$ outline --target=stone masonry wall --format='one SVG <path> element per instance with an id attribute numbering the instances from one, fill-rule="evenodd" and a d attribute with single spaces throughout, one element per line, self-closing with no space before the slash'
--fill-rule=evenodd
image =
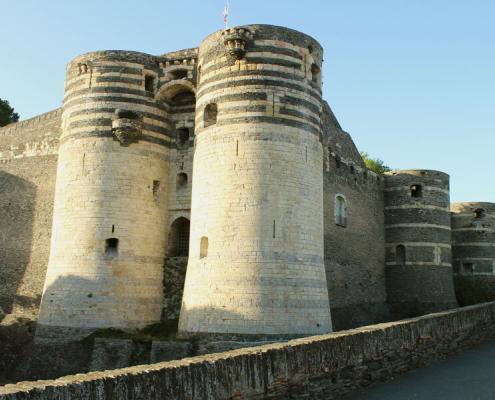
<path id="1" fill-rule="evenodd" d="M 383 178 L 365 169 L 340 161 L 330 154 L 326 163 L 328 170 L 324 172 L 324 216 L 325 238 L 325 264 L 329 293 L 331 311 L 335 331 L 389 320 L 388 307 L 386 303 L 383 199 Z M 346 203 L 346 226 L 338 225 L 335 218 L 336 196 L 342 196 Z"/>
<path id="2" fill-rule="evenodd" d="M 324 140 L 324 172 L 323 177 L 324 199 L 323 207 L 324 215 L 324 231 L 325 263 L 333 325 L 336 331 L 388 320 L 388 308 L 386 304 L 385 277 L 383 178 L 366 169 L 364 163 L 349 134 L 342 131 L 331 110 L 325 102 L 323 118 Z M 336 223 L 335 212 L 336 200 L 338 195 L 345 199 L 346 217 L 345 227 Z"/>
<path id="3" fill-rule="evenodd" d="M 6 312 L 34 319 L 37 314 L 45 276 L 49 252 L 57 159 L 60 131 L 61 109 L 50 112 L 0 129 L 0 295 L 0 307 Z"/>
<path id="4" fill-rule="evenodd" d="M 347 331 L 293 340 L 286 343 L 273 344 L 169 362 L 61 378 L 53 381 L 24 382 L 0 387 L 0 400 L 46 400 L 56 398 L 60 400 L 82 399 L 89 400 L 117 399 L 124 400 L 168 399 L 213 400 L 238 398 L 247 399 L 340 399 L 345 394 L 357 388 L 390 378 L 423 365 L 428 362 L 466 349 L 495 336 L 495 302 L 468 307 L 397 322 L 375 325 Z"/>
<path id="5" fill-rule="evenodd" d="M 322 149 L 320 138 L 321 81 L 315 71 L 321 68 L 322 50 L 318 43 L 306 35 L 285 28 L 260 25 L 237 28 L 239 34 L 251 33 L 245 58 L 229 60 L 222 31 L 211 35 L 200 45 L 198 63 L 201 73 L 197 94 L 191 216 L 191 241 L 179 330 L 184 335 L 202 333 L 273 335 L 301 335 L 331 331 L 327 290 L 323 265 Z M 215 118 L 210 121 L 211 109 L 215 110 Z"/>

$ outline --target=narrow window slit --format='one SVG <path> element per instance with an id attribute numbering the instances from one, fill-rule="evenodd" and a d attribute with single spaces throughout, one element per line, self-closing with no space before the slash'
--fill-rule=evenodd
<path id="1" fill-rule="evenodd" d="M 208 237 L 204 236 L 202 236 L 200 242 L 200 259 L 207 257 L 208 253 Z"/>

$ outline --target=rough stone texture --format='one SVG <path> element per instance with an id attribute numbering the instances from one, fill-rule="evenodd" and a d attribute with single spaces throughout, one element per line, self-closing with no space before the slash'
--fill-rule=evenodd
<path id="1" fill-rule="evenodd" d="M 95 399 L 114 399 L 127 400 L 168 398 L 173 399 L 228 399 L 232 398 L 255 399 L 269 398 L 274 399 L 337 399 L 356 388 L 387 379 L 430 362 L 470 347 L 486 339 L 495 337 L 495 303 L 488 303 L 412 319 L 319 336 L 294 340 L 286 343 L 274 344 L 170 362 L 134 367 L 118 370 L 66 377 L 53 381 L 26 382 L 0 387 L 0 400 Z"/>
<path id="2" fill-rule="evenodd" d="M 258 340 L 260 341 L 238 341 L 226 340 L 220 341 L 210 340 L 208 341 L 200 341 L 197 347 L 196 354 L 194 355 L 204 355 L 208 354 L 224 352 L 243 348 L 252 347 L 274 343 L 274 341 Z"/>
<path id="3" fill-rule="evenodd" d="M 187 257 L 166 257 L 164 264 L 164 298 L 162 320 L 165 321 L 178 321 L 182 299 L 185 278 L 187 265 Z"/>
<path id="4" fill-rule="evenodd" d="M 90 366 L 90 371 L 98 371 L 109 370 L 126 367 L 130 365 L 133 346 L 132 340 L 126 339 L 116 339 L 96 338 L 94 342 Z"/>
<path id="5" fill-rule="evenodd" d="M 37 317 L 49 253 L 58 143 L 61 110 L 55 110 L 49 113 L 5 127 L 0 129 L 0 219 L 1 223 L 0 234 L 0 305 L 6 313 L 14 313 L 23 317 L 33 318 Z"/>
<path id="6" fill-rule="evenodd" d="M 313 38 L 290 29 L 266 25 L 251 25 L 213 33 L 198 47 L 155 56 L 131 51 L 101 51 L 81 55 L 68 63 L 63 108 L 0 129 L 0 307 L 7 313 L 36 319 L 46 274 L 46 279 L 38 336 L 63 341 L 91 333 L 94 329 L 110 327 L 133 330 L 161 321 L 168 331 L 175 329 L 182 301 L 187 247 L 183 245 L 181 258 L 174 251 L 188 229 L 177 232 L 177 223 L 191 220 L 191 201 L 196 209 L 192 223 L 188 280 L 190 287 L 185 297 L 183 331 L 283 335 L 287 337 L 331 331 L 327 307 L 330 302 L 334 329 L 343 329 L 390 319 L 387 296 L 396 316 L 408 316 L 454 306 L 450 246 L 454 244 L 454 267 L 475 260 L 474 277 L 458 276 L 463 288 L 479 286 L 482 300 L 491 297 L 495 238 L 490 213 L 470 227 L 455 224 L 474 223 L 461 212 L 452 217 L 454 232 L 451 240 L 447 174 L 431 171 L 402 171 L 385 179 L 367 170 L 350 135 L 343 130 L 321 93 L 323 49 Z M 346 227 L 336 224 L 335 208 L 337 195 L 346 200 Z M 205 127 L 205 109 L 210 102 L 218 105 L 216 123 Z M 58 181 L 49 272 L 47 268 L 57 164 Z M 410 184 L 424 184 L 424 199 L 410 201 Z M 407 248 L 407 263 L 396 266 L 396 248 L 401 243 Z M 106 239 L 119 239 L 117 254 L 106 254 Z M 201 237 L 209 237 L 207 256 L 200 259 Z M 193 192 L 193 155 L 196 179 Z M 467 203 L 470 213 L 477 203 Z"/>
<path id="7" fill-rule="evenodd" d="M 14 379 L 12 372 L 18 365 L 20 360 L 34 337 L 35 327 L 35 322 L 31 320 L 22 318 L 16 318 L 12 313 L 4 317 L 0 316 L 0 381 L 13 381 Z"/>
<path id="8" fill-rule="evenodd" d="M 385 321 L 389 319 L 385 288 L 385 262 L 383 178 L 366 169 L 363 161 L 349 135 L 342 131 L 329 107 L 327 105 L 324 109 L 324 152 L 325 156 L 323 185 L 324 189 L 324 224 L 325 266 L 334 330 L 340 330 Z M 335 200 L 337 195 L 342 196 L 346 203 L 346 227 L 337 225 L 335 217 Z"/>
<path id="9" fill-rule="evenodd" d="M 166 361 L 174 360 L 178 360 L 192 355 L 192 344 L 188 342 L 170 341 L 153 341 L 151 346 L 150 361 L 152 363 L 156 363 Z"/>
<path id="10" fill-rule="evenodd" d="M 449 176 L 443 172 L 427 170 L 406 170 L 389 172 L 385 176 L 385 209 L 387 297 L 391 308 L 391 313 L 394 318 L 404 318 L 455 307 L 457 306 L 454 289 L 451 259 L 451 240 Z"/>
<path id="11" fill-rule="evenodd" d="M 159 72 L 154 57 L 139 53 L 111 51 L 91 53 L 78 57 L 70 62 L 67 67 L 63 113 L 63 130 L 59 152 L 54 212 L 52 245 L 40 312 L 38 336 L 50 337 L 71 327 L 74 336 L 79 329 L 85 335 L 89 329 L 109 327 L 135 329 L 160 321 L 163 293 L 162 282 L 163 272 L 162 261 L 165 254 L 167 233 L 167 201 L 168 163 L 166 106 L 153 102 L 151 93 L 143 86 L 147 75 L 157 76 Z M 142 126 L 142 135 L 137 143 L 122 143 L 114 137 L 112 121 L 132 118 Z M 132 98 L 113 99 L 124 91 L 133 94 Z"/>
<path id="12" fill-rule="evenodd" d="M 15 363 L 6 372 L 7 378 L 14 382 L 27 380 L 54 379 L 69 374 L 84 373 L 90 371 L 89 366 L 92 350 L 92 341 L 77 341 L 71 342 L 49 341 L 36 340 L 31 342 L 25 341 L 24 346 L 21 352 L 15 354 Z M 32 330 L 34 334 L 34 325 Z"/>
<path id="13" fill-rule="evenodd" d="M 198 64 L 202 71 L 197 91 L 195 144 L 189 259 L 178 331 L 183 336 L 201 333 L 299 335 L 328 332 L 332 329 L 323 261 L 322 150 L 319 134 L 321 103 L 321 80 L 310 71 L 321 68 L 321 48 L 318 43 L 306 35 L 282 28 L 255 25 L 246 27 L 254 37 L 246 56 L 230 65 L 221 31 L 206 38 L 199 48 Z M 266 96 L 264 100 L 240 100 L 246 93 L 260 93 Z M 288 49 L 295 55 L 281 57 L 272 47 Z M 207 109 L 213 103 L 218 111 L 213 123 Z M 268 71 L 272 73 L 271 80 L 265 78 Z M 253 86 L 257 79 L 263 87 Z"/>
<path id="14" fill-rule="evenodd" d="M 454 273 L 456 277 L 456 289 L 459 298 L 462 298 L 462 304 L 471 304 L 476 301 L 476 285 L 479 289 L 478 294 L 480 299 L 494 299 L 495 288 L 494 284 L 495 278 L 495 203 L 489 203 L 472 202 L 451 204 L 452 216 L 452 245 Z"/>

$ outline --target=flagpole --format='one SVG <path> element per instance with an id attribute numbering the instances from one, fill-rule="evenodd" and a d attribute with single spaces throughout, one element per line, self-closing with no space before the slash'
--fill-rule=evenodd
<path id="1" fill-rule="evenodd" d="M 228 19 L 230 6 L 230 2 L 228 1 L 224 8 L 223 16 L 224 16 L 225 29 L 228 29 Z"/>

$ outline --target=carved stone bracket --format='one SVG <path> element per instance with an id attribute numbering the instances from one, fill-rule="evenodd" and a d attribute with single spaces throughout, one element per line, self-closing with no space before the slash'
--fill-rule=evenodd
<path id="1" fill-rule="evenodd" d="M 230 28 L 223 31 L 222 34 L 224 40 L 224 44 L 227 50 L 227 54 L 229 59 L 234 62 L 241 59 L 245 56 L 249 44 L 253 38 L 253 33 L 249 30 L 245 28 Z"/>
<path id="2" fill-rule="evenodd" d="M 142 136 L 141 128 L 141 122 L 138 120 L 126 118 L 119 118 L 112 121 L 112 132 L 116 140 L 118 140 L 123 146 L 127 146 L 140 140 Z"/>

